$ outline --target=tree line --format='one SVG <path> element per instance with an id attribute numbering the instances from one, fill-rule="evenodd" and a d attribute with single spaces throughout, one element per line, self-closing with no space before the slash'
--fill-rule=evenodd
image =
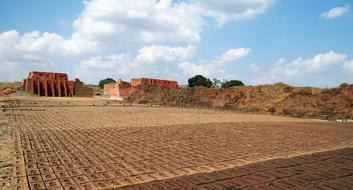
<path id="1" fill-rule="evenodd" d="M 188 86 L 191 87 L 202 86 L 208 88 L 214 87 L 219 88 L 224 88 L 224 89 L 233 87 L 238 86 L 244 86 L 244 84 L 242 81 L 236 80 L 222 80 L 214 78 L 212 80 L 201 75 L 197 75 L 193 77 L 188 79 Z"/>
<path id="2" fill-rule="evenodd" d="M 219 88 L 224 88 L 224 89 L 233 87 L 238 86 L 244 86 L 244 84 L 242 81 L 236 80 L 222 80 L 214 78 L 212 80 L 201 75 L 197 75 L 188 79 L 188 87 L 195 87 L 200 86 L 208 88 L 214 87 Z M 115 80 L 111 78 L 107 78 L 99 81 L 99 86 L 102 90 L 103 89 L 105 84 L 107 84 L 115 82 Z"/>

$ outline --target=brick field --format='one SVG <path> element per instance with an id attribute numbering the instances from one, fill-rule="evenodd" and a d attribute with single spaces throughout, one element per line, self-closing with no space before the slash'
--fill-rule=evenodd
<path id="1" fill-rule="evenodd" d="M 349 148 L 323 152 L 307 155 L 284 159 L 278 159 L 236 167 L 228 169 L 205 173 L 202 173 L 146 183 L 120 188 L 124 190 L 149 189 L 182 189 L 205 190 L 212 190 L 227 189 L 231 190 L 238 189 L 268 190 L 275 189 L 314 189 L 318 190 L 323 189 L 337 189 L 341 190 L 346 189 L 348 190 L 353 189 L 353 149 Z"/>
<path id="2" fill-rule="evenodd" d="M 295 119 L 265 115 L 244 114 L 227 111 L 220 111 L 200 109 L 167 108 L 128 106 L 96 99 L 87 99 L 25 98 L 17 100 L 12 99 L 2 102 L 5 116 L 12 130 L 14 143 L 12 155 L 14 165 L 12 175 L 11 187 L 15 189 L 106 189 L 123 187 L 128 189 L 222 189 L 255 188 L 262 189 L 269 188 L 284 189 L 306 187 L 350 189 L 353 170 L 353 150 L 348 148 L 353 146 L 353 127 L 350 123 L 342 124 L 312 120 Z M 309 155 L 307 154 L 328 151 L 328 152 Z"/>

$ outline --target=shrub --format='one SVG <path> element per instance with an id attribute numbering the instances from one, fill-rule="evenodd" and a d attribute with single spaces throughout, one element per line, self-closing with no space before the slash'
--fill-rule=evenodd
<path id="1" fill-rule="evenodd" d="M 229 88 L 237 86 L 244 86 L 244 83 L 242 81 L 236 80 L 232 80 L 228 81 L 224 81 L 222 84 L 222 88 Z"/>
<path id="2" fill-rule="evenodd" d="M 191 87 L 202 86 L 208 88 L 212 87 L 213 84 L 211 80 L 201 75 L 197 75 L 193 77 L 188 79 L 188 86 Z"/>

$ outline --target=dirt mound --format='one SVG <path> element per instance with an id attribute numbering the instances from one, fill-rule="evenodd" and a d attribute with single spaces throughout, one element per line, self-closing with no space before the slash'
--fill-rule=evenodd
<path id="1" fill-rule="evenodd" d="M 181 88 L 177 89 L 149 87 L 142 87 L 126 100 L 132 103 L 161 105 L 170 106 L 193 107 L 224 108 L 247 112 L 251 112 L 268 113 L 280 115 L 286 115 L 296 117 L 319 118 L 325 115 L 331 118 L 343 117 L 353 119 L 353 85 L 344 84 L 337 88 L 325 89 L 306 87 L 293 87 L 282 83 L 278 83 L 273 85 L 247 86 L 237 87 L 226 89 L 219 89 L 213 88 L 209 89 L 201 87 L 191 88 Z"/>
<path id="2" fill-rule="evenodd" d="M 21 88 L 21 82 L 0 82 L 0 91 L 2 91 L 9 88 L 11 89 L 15 89 L 20 90 Z"/>
<path id="3" fill-rule="evenodd" d="M 0 96 L 5 96 L 15 93 L 20 90 L 21 90 L 21 83 L 19 82 L 0 82 Z"/>
<path id="4" fill-rule="evenodd" d="M 15 89 L 9 88 L 7 88 L 3 90 L 0 90 L 0 96 L 6 96 L 17 92 L 17 90 Z"/>

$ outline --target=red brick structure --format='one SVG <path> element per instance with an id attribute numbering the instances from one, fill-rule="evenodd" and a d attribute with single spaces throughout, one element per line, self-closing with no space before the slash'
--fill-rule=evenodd
<path id="1" fill-rule="evenodd" d="M 71 97 L 76 95 L 81 96 L 92 96 L 92 90 L 88 90 L 83 85 L 83 83 L 78 80 L 74 81 L 70 81 L 66 73 L 41 72 L 37 72 L 35 71 L 28 74 L 27 78 L 23 79 L 22 86 L 22 90 L 32 94 L 35 94 L 39 96 L 60 97 Z"/>
<path id="2" fill-rule="evenodd" d="M 130 83 L 132 87 L 133 86 L 139 86 L 143 85 L 147 86 L 162 87 L 176 88 L 178 87 L 178 83 L 176 81 L 162 80 L 158 79 L 142 78 L 134 78 L 136 79 L 131 79 Z"/>
<path id="3" fill-rule="evenodd" d="M 112 97 L 126 97 L 130 96 L 133 92 L 135 92 L 137 88 L 135 86 L 131 86 L 130 83 L 120 80 L 119 79 L 116 83 L 112 83 L 104 85 L 104 94 L 108 95 Z"/>
<path id="4" fill-rule="evenodd" d="M 142 78 L 135 78 L 130 80 L 130 82 L 131 83 L 120 80 L 119 79 L 116 83 L 112 83 L 104 85 L 104 94 L 109 96 L 112 97 L 125 98 L 129 96 L 135 92 L 138 88 L 140 86 L 148 86 L 161 87 L 174 88 L 178 88 L 178 83 L 175 81 L 162 80 L 158 79 Z"/>

